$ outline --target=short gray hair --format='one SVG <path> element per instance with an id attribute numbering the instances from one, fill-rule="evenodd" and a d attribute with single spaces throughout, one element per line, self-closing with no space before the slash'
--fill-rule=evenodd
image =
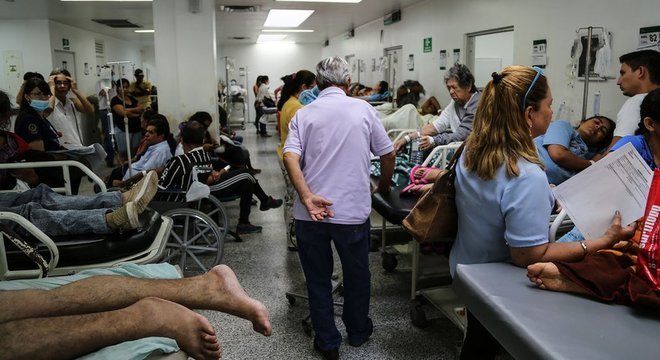
<path id="1" fill-rule="evenodd" d="M 334 56 L 334 57 L 327 58 L 319 62 L 316 67 L 317 72 L 316 81 L 318 86 L 321 90 L 334 85 L 337 86 L 344 86 L 349 83 L 350 73 L 349 64 L 341 57 Z"/>
<path id="2" fill-rule="evenodd" d="M 450 79 L 456 80 L 461 88 L 466 88 L 470 87 L 470 92 L 476 92 L 475 80 L 470 70 L 466 65 L 457 63 L 453 66 L 445 73 L 444 78 L 445 84 Z"/>

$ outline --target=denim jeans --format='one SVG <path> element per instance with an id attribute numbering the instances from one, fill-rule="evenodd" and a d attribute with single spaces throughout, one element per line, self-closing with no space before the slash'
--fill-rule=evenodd
<path id="1" fill-rule="evenodd" d="M 563 235 L 563 236 L 559 239 L 555 241 L 559 243 L 586 240 L 585 239 L 583 235 L 578 229 L 578 228 L 574 226 L 570 231 Z"/>
<path id="2" fill-rule="evenodd" d="M 334 264 L 331 242 L 333 242 L 341 260 L 343 274 L 344 302 L 342 319 L 346 327 L 349 341 L 360 342 L 368 337 L 369 326 L 368 317 L 371 289 L 369 264 L 368 260 L 370 225 L 369 220 L 359 225 L 346 225 L 296 220 L 296 233 L 298 244 L 298 252 L 306 279 L 312 324 L 315 334 L 315 343 L 323 350 L 331 350 L 339 347 L 343 339 L 335 325 L 331 278 Z"/>
<path id="3" fill-rule="evenodd" d="M 114 162 L 114 150 L 110 133 L 110 126 L 114 126 L 112 124 L 108 124 L 107 114 L 107 110 L 103 109 L 104 110 L 100 110 L 99 120 L 100 120 L 102 126 L 103 136 L 103 147 L 106 153 L 105 161 L 109 163 Z"/>
<path id="4" fill-rule="evenodd" d="M 121 192 L 102 193 L 90 196 L 83 196 L 75 195 L 67 196 L 56 193 L 46 185 L 41 184 L 37 187 L 21 193 L 0 193 L 0 211 L 12 212 L 21 215 L 46 234 L 52 236 L 93 233 L 98 234 L 111 233 L 104 215 L 110 210 L 122 206 Z M 17 231 L 18 227 L 10 222 L 5 222 Z M 23 230 L 18 233 L 25 234 Z"/>

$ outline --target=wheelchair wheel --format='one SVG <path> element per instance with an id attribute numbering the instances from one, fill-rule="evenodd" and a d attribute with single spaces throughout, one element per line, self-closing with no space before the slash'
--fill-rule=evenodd
<path id="1" fill-rule="evenodd" d="M 185 275 L 195 275 L 206 272 L 214 266 L 220 263 L 223 256 L 224 238 L 213 220 L 205 214 L 197 210 L 185 208 L 180 208 L 168 211 L 162 214 L 173 219 L 173 224 L 167 241 L 165 257 L 163 261 L 179 265 Z"/>
<path id="2" fill-rule="evenodd" d="M 226 210 L 221 201 L 212 195 L 209 195 L 208 197 L 200 200 L 194 203 L 195 209 L 199 210 L 207 215 L 214 221 L 218 228 L 221 233 L 223 239 L 225 239 L 227 235 L 229 228 L 229 223 Z"/>

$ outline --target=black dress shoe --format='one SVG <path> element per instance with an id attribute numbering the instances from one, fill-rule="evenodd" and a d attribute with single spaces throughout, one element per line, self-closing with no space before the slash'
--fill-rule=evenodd
<path id="1" fill-rule="evenodd" d="M 338 360 L 339 356 L 338 348 L 330 350 L 321 350 L 318 345 L 314 341 L 314 349 L 322 355 L 325 360 Z"/>
<path id="2" fill-rule="evenodd" d="M 366 342 L 373 333 L 373 322 L 371 318 L 368 318 L 368 333 L 366 337 L 363 340 L 359 341 L 351 341 L 349 338 L 349 345 L 353 346 L 354 347 L 359 347 Z"/>

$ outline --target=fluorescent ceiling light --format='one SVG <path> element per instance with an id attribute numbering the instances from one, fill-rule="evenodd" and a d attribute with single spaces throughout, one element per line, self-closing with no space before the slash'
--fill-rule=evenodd
<path id="1" fill-rule="evenodd" d="M 297 27 L 305 21 L 315 10 L 289 10 L 271 9 L 264 24 L 264 27 Z"/>
<path id="2" fill-rule="evenodd" d="M 310 33 L 314 32 L 314 30 L 302 29 L 263 29 L 262 32 L 268 32 L 287 33 Z"/>
<path id="3" fill-rule="evenodd" d="M 276 42 L 277 42 L 281 41 L 287 37 L 287 35 L 285 34 L 260 34 L 257 40 L 257 43 Z"/>
<path id="4" fill-rule="evenodd" d="M 153 33 L 156 31 L 153 29 L 145 29 L 141 30 L 134 30 L 135 33 Z"/>
<path id="5" fill-rule="evenodd" d="M 363 0 L 277 0 L 275 1 L 282 2 L 310 2 L 329 3 L 359 3 Z"/>

